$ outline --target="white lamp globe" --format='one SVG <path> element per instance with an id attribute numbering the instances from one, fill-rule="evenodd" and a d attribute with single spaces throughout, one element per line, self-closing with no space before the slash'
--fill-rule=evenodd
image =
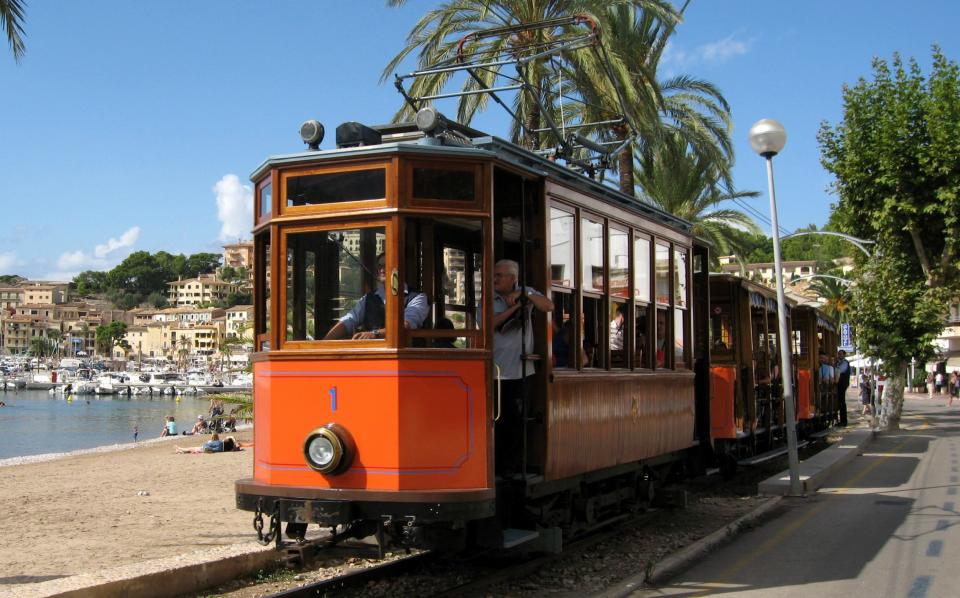
<path id="1" fill-rule="evenodd" d="M 776 120 L 770 119 L 762 119 L 754 124 L 749 131 L 749 141 L 752 148 L 755 152 L 764 157 L 771 157 L 779 153 L 785 145 L 786 141 L 786 133 L 782 124 Z"/>

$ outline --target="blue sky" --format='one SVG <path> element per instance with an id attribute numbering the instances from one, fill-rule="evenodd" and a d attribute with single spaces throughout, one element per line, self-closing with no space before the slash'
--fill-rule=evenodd
<path id="1" fill-rule="evenodd" d="M 415 19 L 437 1 L 413 0 L 401 9 L 388 9 L 381 0 L 256 2 L 241 0 L 134 2 L 127 0 L 55 1 L 29 0 L 25 22 L 27 55 L 17 66 L 5 45 L 0 51 L 0 271 L 40 279 L 65 279 L 84 269 L 110 269 L 132 251 L 219 252 L 224 242 L 249 235 L 249 173 L 268 155 L 301 150 L 298 127 L 306 118 L 317 118 L 328 127 L 328 148 L 337 124 L 350 120 L 376 124 L 388 121 L 400 102 L 391 84 L 378 84 L 382 67 L 398 51 Z M 960 19 L 960 5 L 943 0 L 912 3 L 872 0 L 786 2 L 694 0 L 662 66 L 664 74 L 689 74 L 716 83 L 732 105 L 738 161 L 734 174 L 738 188 L 763 192 L 752 206 L 767 215 L 766 182 L 762 160 L 751 152 L 745 136 L 753 122 L 766 117 L 779 119 L 789 132 L 787 146 L 775 162 L 781 228 L 826 223 L 832 198 L 825 189 L 831 180 L 820 165 L 815 135 L 821 121 L 837 122 L 841 113 L 841 85 L 869 75 L 871 57 L 914 56 L 927 69 L 931 44 L 940 43 L 949 58 L 960 59 L 960 44 L 954 30 Z M 507 134 L 504 116 L 492 110 L 473 125 L 501 137 Z"/>

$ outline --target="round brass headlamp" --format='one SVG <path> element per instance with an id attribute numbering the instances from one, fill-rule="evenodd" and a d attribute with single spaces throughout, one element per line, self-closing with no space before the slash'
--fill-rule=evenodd
<path id="1" fill-rule="evenodd" d="M 305 440 L 303 450 L 307 464 L 316 471 L 323 474 L 332 474 L 342 472 L 349 464 L 350 459 L 349 450 L 349 441 L 343 433 L 339 433 L 332 423 L 309 432 Z"/>

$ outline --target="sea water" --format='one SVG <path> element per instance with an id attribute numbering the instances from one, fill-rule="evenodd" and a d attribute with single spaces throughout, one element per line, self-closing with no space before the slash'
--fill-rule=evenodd
<path id="1" fill-rule="evenodd" d="M 0 459 L 24 456 L 66 452 L 134 441 L 134 428 L 138 428 L 140 441 L 157 437 L 161 434 L 166 416 L 174 416 L 179 432 L 191 429 L 198 416 L 208 414 L 209 398 L 184 395 L 179 401 L 169 396 L 149 398 L 118 396 L 76 395 L 69 401 L 61 395 L 50 395 L 48 391 L 30 390 L 0 392 L 0 401 L 6 404 L 0 408 Z"/>

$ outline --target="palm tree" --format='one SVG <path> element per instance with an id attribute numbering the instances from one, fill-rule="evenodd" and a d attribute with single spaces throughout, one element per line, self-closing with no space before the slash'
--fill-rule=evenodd
<path id="1" fill-rule="evenodd" d="M 836 318 L 842 322 L 846 320 L 846 314 L 849 309 L 851 300 L 851 293 L 848 285 L 842 281 L 835 278 L 818 278 L 812 280 L 808 288 L 814 292 L 822 299 L 826 301 L 824 311 L 829 315 Z"/>
<path id="2" fill-rule="evenodd" d="M 678 130 L 671 135 L 663 138 L 655 145 L 648 145 L 640 158 L 637 179 L 644 198 L 670 213 L 690 221 L 693 225 L 693 233 L 710 241 L 717 250 L 716 255 L 738 252 L 735 229 L 739 229 L 759 233 L 759 229 L 749 216 L 738 210 L 720 207 L 726 201 L 759 196 L 757 192 L 736 191 L 728 181 L 729 163 L 716 163 L 709 156 L 697 154 Z"/>
<path id="3" fill-rule="evenodd" d="M 487 37 L 466 35 L 506 27 L 527 25 L 587 13 L 598 14 L 611 4 L 636 6 L 669 22 L 676 20 L 676 13 L 670 3 L 663 0 L 569 0 L 565 2 L 554 0 L 491 0 L 483 3 L 472 0 L 449 0 L 440 7 L 426 13 L 408 34 L 406 45 L 385 67 L 380 80 L 385 80 L 409 54 L 419 49 L 418 64 L 421 68 L 456 58 L 462 39 L 464 53 L 473 56 L 497 56 L 505 53 L 515 57 L 529 56 L 550 43 L 568 36 L 571 32 L 570 25 L 516 31 L 515 33 Z M 541 127 L 540 108 L 529 94 L 519 92 L 513 99 L 513 110 L 520 122 L 514 122 L 511 139 L 534 150 L 539 144 L 539 136 L 532 131 Z M 412 83 L 409 94 L 418 97 L 438 94 L 452 79 L 455 73 L 447 71 L 421 76 Z M 548 89 L 552 84 L 554 67 L 545 60 L 536 60 L 526 66 L 525 77 L 539 90 Z M 462 88 L 465 92 L 492 86 L 498 76 L 503 75 L 503 64 L 473 71 L 475 77 L 465 78 Z M 489 97 L 486 93 L 460 97 L 457 118 L 460 123 L 469 124 L 476 112 L 486 107 Z M 395 120 L 411 119 L 413 107 L 405 104 L 395 116 Z M 387 0 L 390 6 L 401 6 L 405 0 Z"/>
<path id="4" fill-rule="evenodd" d="M 189 356 L 191 347 L 191 339 L 185 336 L 181 336 L 177 343 L 178 347 L 177 351 L 178 359 L 178 368 L 182 370 L 186 370 L 187 357 Z"/>
<path id="5" fill-rule="evenodd" d="M 4 28 L 6 32 L 6 36 L 15 60 L 19 63 L 25 51 L 23 39 L 24 33 L 23 25 L 24 13 L 25 4 L 23 0 L 0 0 L 0 27 Z"/>
<path id="6" fill-rule="evenodd" d="M 59 359 L 61 351 L 61 342 L 63 337 L 62 332 L 58 329 L 51 329 L 47 331 L 47 337 L 52 343 L 55 354 Z"/>
<path id="7" fill-rule="evenodd" d="M 621 192 L 633 196 L 635 192 L 633 162 L 635 154 L 642 154 L 649 146 L 659 144 L 663 139 L 679 133 L 697 153 L 709 156 L 712 161 L 720 162 L 732 156 L 733 148 L 730 138 L 732 123 L 729 105 L 718 88 L 710 82 L 684 75 L 658 80 L 660 62 L 669 40 L 675 31 L 678 20 L 663 19 L 651 12 L 628 4 L 611 4 L 599 15 L 605 29 L 605 40 L 609 45 L 615 78 L 599 71 L 596 65 L 580 61 L 567 76 L 577 80 L 576 86 L 583 98 L 583 121 L 602 122 L 620 111 L 616 88 L 612 88 L 612 78 L 623 93 L 630 108 L 626 123 L 591 132 L 605 142 L 628 141 L 628 147 L 619 154 L 616 169 L 619 174 Z M 637 137 L 635 148 L 628 138 L 632 126 Z M 688 5 L 686 1 L 678 11 L 681 17 Z"/>

